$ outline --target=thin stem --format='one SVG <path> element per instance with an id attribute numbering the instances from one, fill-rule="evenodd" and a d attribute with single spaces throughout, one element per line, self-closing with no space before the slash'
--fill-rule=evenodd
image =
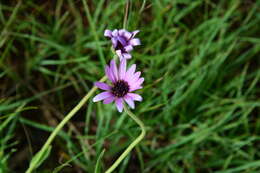
<path id="1" fill-rule="evenodd" d="M 31 173 L 36 167 L 36 166 L 39 162 L 43 155 L 47 150 L 50 145 L 59 132 L 63 127 L 78 111 L 86 102 L 94 93 L 97 89 L 97 87 L 93 87 L 82 99 L 65 117 L 58 125 L 51 134 L 41 149 L 37 154 L 39 154 L 35 159 L 33 163 L 31 164 L 30 165 L 26 172 L 27 173 Z M 105 76 L 100 79 L 100 82 L 103 82 L 108 78 Z"/>
<path id="2" fill-rule="evenodd" d="M 117 167 L 122 161 L 131 151 L 144 137 L 146 132 L 145 129 L 145 127 L 142 121 L 134 114 L 124 105 L 124 109 L 127 114 L 139 125 L 141 129 L 141 133 L 127 148 L 113 164 L 105 173 L 110 173 L 116 169 Z"/>
<path id="3" fill-rule="evenodd" d="M 123 28 L 126 29 L 128 17 L 129 12 L 129 8 L 130 0 L 125 0 L 127 1 L 126 4 L 124 17 Z"/>

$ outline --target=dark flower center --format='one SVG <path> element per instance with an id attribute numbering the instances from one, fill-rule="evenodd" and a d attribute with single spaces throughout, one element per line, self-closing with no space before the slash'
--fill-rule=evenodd
<path id="1" fill-rule="evenodd" d="M 117 97 L 121 97 L 125 96 L 128 92 L 129 91 L 129 87 L 128 83 L 122 80 L 117 81 L 116 84 L 115 82 L 113 87 L 112 90 L 112 94 Z"/>
<path id="2" fill-rule="evenodd" d="M 117 47 L 116 45 L 115 50 L 120 50 L 123 52 L 121 53 L 126 53 L 126 51 L 123 44 L 118 40 L 117 43 Z"/>

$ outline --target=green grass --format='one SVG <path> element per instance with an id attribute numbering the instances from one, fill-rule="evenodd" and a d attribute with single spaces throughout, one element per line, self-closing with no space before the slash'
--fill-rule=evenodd
<path id="1" fill-rule="evenodd" d="M 260 77 L 260 12 L 260 1 L 224 0 L 217 1 L 209 0 L 155 0 L 151 1 L 131 1 L 127 26 L 130 31 L 138 29 L 142 31 L 138 35 L 143 44 L 135 49 L 129 64 L 135 63 L 145 79 L 144 88 L 138 92 L 144 97 L 143 102 L 138 103 L 134 112 L 146 125 L 147 133 L 145 138 L 120 165 L 116 171 L 120 173 L 129 172 L 159 173 L 177 172 L 212 172 L 225 173 L 242 172 L 249 173 L 260 172 L 260 121 L 259 117 L 260 97 L 259 83 Z M 103 35 L 103 30 L 123 27 L 125 1 L 83 1 L 61 0 L 57 2 L 51 1 L 26 1 L 0 3 L 0 70 L 1 87 L 0 108 L 0 173 L 15 172 L 25 172 L 33 155 L 39 150 L 55 127 L 92 87 L 94 82 L 100 79 L 104 74 L 104 66 L 113 56 L 110 50 L 111 44 Z M 119 114 L 113 104 L 94 103 L 90 100 L 72 119 L 63 129 L 52 144 L 52 150 L 45 161 L 35 172 L 104 172 L 123 151 L 140 133 L 139 127 L 124 113 Z"/>

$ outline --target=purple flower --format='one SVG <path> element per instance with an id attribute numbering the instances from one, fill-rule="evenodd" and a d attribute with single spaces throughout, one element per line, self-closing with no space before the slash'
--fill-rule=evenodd
<path id="1" fill-rule="evenodd" d="M 111 82 L 113 82 L 111 86 L 105 83 L 101 82 L 95 82 L 95 86 L 105 91 L 97 95 L 93 98 L 94 103 L 95 102 L 103 100 L 103 104 L 108 104 L 114 101 L 119 112 L 122 112 L 123 108 L 123 106 L 124 100 L 133 110 L 135 107 L 134 101 L 142 101 L 142 97 L 138 94 L 132 93 L 134 91 L 142 88 L 142 83 L 144 82 L 144 78 L 140 78 L 141 72 L 135 72 L 136 66 L 136 64 L 133 64 L 127 71 L 126 68 L 126 59 L 122 59 L 122 60 L 118 69 L 117 66 L 115 62 L 115 60 L 111 60 L 110 65 L 110 66 L 107 65 L 105 69 L 106 75 Z"/>
<path id="2" fill-rule="evenodd" d="M 138 30 L 131 32 L 128 31 L 124 29 L 121 29 L 119 30 L 116 29 L 112 31 L 110 30 L 105 30 L 104 32 L 104 36 L 111 38 L 112 43 L 117 55 L 119 56 L 121 62 L 122 59 L 129 59 L 131 58 L 131 54 L 129 52 L 133 50 L 133 47 L 141 44 L 139 39 L 138 38 L 134 38 L 137 33 L 139 32 Z"/>

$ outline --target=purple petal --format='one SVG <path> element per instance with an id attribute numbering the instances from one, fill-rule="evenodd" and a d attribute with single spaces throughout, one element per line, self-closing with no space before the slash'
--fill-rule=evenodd
<path id="1" fill-rule="evenodd" d="M 135 108 L 135 105 L 133 100 L 132 97 L 131 97 L 127 95 L 124 97 L 124 99 L 129 106 L 133 109 Z"/>
<path id="2" fill-rule="evenodd" d="M 140 39 L 135 38 L 130 40 L 130 43 L 132 46 L 136 46 L 141 44 Z"/>
<path id="3" fill-rule="evenodd" d="M 133 78 L 133 82 L 134 81 L 138 80 L 141 74 L 141 72 L 139 71 L 135 73 Z"/>
<path id="4" fill-rule="evenodd" d="M 112 31 L 111 30 L 107 30 L 107 28 L 104 32 L 104 36 L 108 37 L 112 37 Z"/>
<path id="5" fill-rule="evenodd" d="M 135 37 L 136 34 L 140 32 L 139 30 L 136 30 L 132 32 L 132 38 Z"/>
<path id="6" fill-rule="evenodd" d="M 131 92 L 135 91 L 136 90 L 144 88 L 143 87 L 139 85 L 135 86 L 131 86 L 129 90 Z"/>
<path id="7" fill-rule="evenodd" d="M 130 92 L 144 88 L 141 86 L 136 86 L 133 88 L 134 87 L 130 87 L 130 91 L 129 89 Z"/>
<path id="8" fill-rule="evenodd" d="M 105 69 L 106 76 L 107 76 L 109 80 L 113 83 L 115 82 L 115 80 L 112 74 L 112 71 L 111 71 L 109 66 L 106 66 Z"/>
<path id="9" fill-rule="evenodd" d="M 122 98 L 118 98 L 115 100 L 116 106 L 119 112 L 122 112 L 123 108 L 123 99 Z"/>
<path id="10" fill-rule="evenodd" d="M 131 65 L 132 66 L 128 69 L 127 73 L 131 75 L 133 75 L 133 73 L 134 73 L 136 68 L 136 64 L 135 64 Z"/>
<path id="11" fill-rule="evenodd" d="M 117 53 L 118 57 L 121 57 L 122 55 L 122 51 L 120 50 L 116 50 L 116 55 Z"/>
<path id="12" fill-rule="evenodd" d="M 124 47 L 124 48 L 126 52 L 129 52 L 133 50 L 133 46 L 129 45 L 127 46 Z"/>
<path id="13" fill-rule="evenodd" d="M 128 40 L 132 37 L 133 34 L 127 31 L 124 33 L 125 38 Z"/>
<path id="14" fill-rule="evenodd" d="M 124 37 L 120 36 L 117 37 L 117 38 L 120 43 L 124 46 L 126 46 L 127 43 Z"/>
<path id="15" fill-rule="evenodd" d="M 128 93 L 127 95 L 131 97 L 133 100 L 138 101 L 142 101 L 142 97 L 140 95 L 133 93 Z"/>
<path id="16" fill-rule="evenodd" d="M 97 95 L 93 98 L 93 102 L 95 102 L 106 99 L 107 98 L 112 96 L 112 94 L 111 93 L 106 91 L 107 92 L 103 92 Z"/>
<path id="17" fill-rule="evenodd" d="M 140 77 L 136 83 L 136 85 L 140 85 L 144 82 L 144 78 L 142 77 L 141 79 Z"/>
<path id="18" fill-rule="evenodd" d="M 120 50 L 116 50 L 116 53 L 119 58 L 120 58 L 120 62 L 121 62 L 123 58 L 122 51 Z"/>
<path id="19" fill-rule="evenodd" d="M 133 73 L 134 73 L 136 68 L 136 64 L 133 64 L 127 71 L 125 75 L 125 79 L 128 80 L 131 78 L 132 78 Z"/>
<path id="20" fill-rule="evenodd" d="M 110 86 L 105 83 L 101 82 L 95 82 L 94 85 L 103 90 L 109 90 L 112 88 Z"/>
<path id="21" fill-rule="evenodd" d="M 122 57 L 124 57 L 126 59 L 131 59 L 131 55 L 128 53 L 123 53 Z"/>
<path id="22" fill-rule="evenodd" d="M 117 47 L 117 40 L 118 42 L 117 38 L 113 37 L 112 36 L 111 40 L 114 48 Z"/>
<path id="23" fill-rule="evenodd" d="M 115 81 L 119 80 L 118 79 L 118 70 L 116 65 L 115 60 L 111 60 L 110 64 L 110 68 L 112 72 L 112 74 L 114 77 Z"/>
<path id="24" fill-rule="evenodd" d="M 120 61 L 119 74 L 119 78 L 120 80 L 124 79 L 126 71 L 126 59 L 122 59 L 121 63 Z"/>
<path id="25" fill-rule="evenodd" d="M 131 76 L 130 77 L 128 80 L 128 82 L 131 84 L 129 85 L 134 85 L 135 83 L 135 81 L 136 83 L 139 78 L 141 74 L 141 72 L 139 71 L 137 72 L 133 74 L 135 75 Z"/>
<path id="26" fill-rule="evenodd" d="M 104 99 L 103 103 L 106 104 L 108 104 L 114 101 L 116 99 L 114 98 L 116 97 L 112 96 L 110 97 L 109 97 L 105 99 Z"/>
<path id="27" fill-rule="evenodd" d="M 112 36 L 116 37 L 117 35 L 118 37 L 118 30 L 116 28 L 114 31 L 113 29 Z"/>
<path id="28" fill-rule="evenodd" d="M 120 29 L 118 32 L 118 33 L 120 36 L 124 36 L 125 32 L 128 32 L 124 29 Z"/>
<path id="29" fill-rule="evenodd" d="M 129 82 L 130 86 L 130 91 L 134 91 L 135 90 L 140 89 L 141 85 L 144 81 L 144 78 L 140 78 L 135 82 L 131 81 Z M 134 83 L 131 83 L 132 82 Z"/>

